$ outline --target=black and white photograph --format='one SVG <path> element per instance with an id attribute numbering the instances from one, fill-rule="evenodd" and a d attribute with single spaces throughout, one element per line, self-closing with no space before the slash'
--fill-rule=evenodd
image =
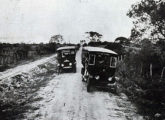
<path id="1" fill-rule="evenodd" d="M 0 120 L 165 120 L 165 0 L 0 0 Z"/>

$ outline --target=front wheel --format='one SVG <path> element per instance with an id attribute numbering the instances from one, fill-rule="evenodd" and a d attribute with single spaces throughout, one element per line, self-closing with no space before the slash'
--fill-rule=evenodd
<path id="1" fill-rule="evenodd" d="M 85 70 L 84 66 L 82 69 L 81 67 L 81 74 L 84 75 Z"/>
<path id="2" fill-rule="evenodd" d="M 84 75 L 82 75 L 82 82 L 85 82 L 84 77 Z"/>
<path id="3" fill-rule="evenodd" d="M 76 72 L 76 66 L 74 66 L 73 71 L 75 74 Z"/>
<path id="4" fill-rule="evenodd" d="M 91 79 L 88 78 L 87 81 L 87 92 L 91 92 L 91 88 L 92 84 L 91 83 Z"/>
<path id="5" fill-rule="evenodd" d="M 59 66 L 57 72 L 59 76 L 60 73 L 62 73 L 62 68 L 60 67 Z"/>

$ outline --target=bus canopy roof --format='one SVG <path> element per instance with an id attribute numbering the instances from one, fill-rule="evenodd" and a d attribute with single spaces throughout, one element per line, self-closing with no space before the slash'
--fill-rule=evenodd
<path id="1" fill-rule="evenodd" d="M 85 47 L 82 49 L 92 52 L 99 52 L 112 54 L 117 55 L 117 53 L 111 50 L 99 47 Z"/>
<path id="2" fill-rule="evenodd" d="M 66 46 L 64 47 L 59 47 L 57 50 L 57 51 L 69 49 L 75 49 L 75 46 Z"/>

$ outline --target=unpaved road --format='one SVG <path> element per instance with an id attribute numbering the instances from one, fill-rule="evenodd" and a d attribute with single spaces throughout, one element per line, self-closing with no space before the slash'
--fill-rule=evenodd
<path id="1" fill-rule="evenodd" d="M 82 50 L 78 51 L 76 58 L 77 60 L 77 73 L 65 73 L 58 75 L 51 80 L 46 87 L 42 87 L 38 92 L 38 96 L 43 97 L 43 99 L 42 100 L 32 104 L 34 106 L 39 106 L 39 109 L 31 113 L 31 112 L 27 113 L 25 119 L 31 120 L 35 119 L 36 120 L 90 120 L 143 120 L 142 116 L 138 115 L 136 109 L 132 103 L 128 101 L 127 97 L 123 94 L 119 95 L 119 96 L 111 93 L 99 91 L 95 91 L 89 94 L 86 90 L 86 83 L 81 82 L 81 75 L 80 71 L 81 67 L 81 51 Z"/>

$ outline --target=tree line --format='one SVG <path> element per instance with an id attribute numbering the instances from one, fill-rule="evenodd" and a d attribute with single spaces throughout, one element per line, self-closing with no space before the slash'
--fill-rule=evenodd
<path id="1" fill-rule="evenodd" d="M 36 44 L 29 44 L 19 43 L 15 44 L 5 43 L 0 43 L 0 71 L 2 71 L 8 68 L 12 67 L 20 62 L 20 61 L 25 60 L 31 59 L 35 59 L 41 56 L 50 54 L 55 53 L 56 50 L 59 45 L 59 44 L 54 43 L 42 44 L 44 43 Z"/>

